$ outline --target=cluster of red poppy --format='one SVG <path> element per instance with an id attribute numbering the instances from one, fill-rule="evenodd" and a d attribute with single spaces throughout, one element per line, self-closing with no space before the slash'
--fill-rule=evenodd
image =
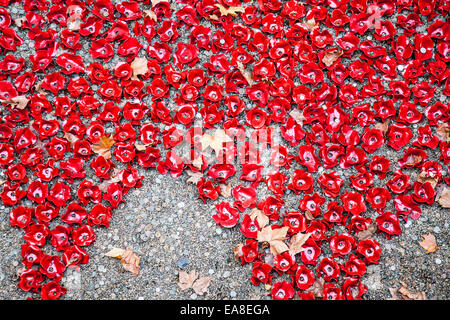
<path id="1" fill-rule="evenodd" d="M 22 255 L 25 268 L 20 277 L 19 287 L 47 299 L 58 299 L 67 291 L 59 283 L 66 268 L 87 263 L 90 257 L 84 248 L 95 241 L 95 228 L 109 225 L 113 210 L 122 202 L 129 189 L 142 186 L 142 178 L 132 163 L 177 177 L 186 169 L 206 173 L 197 184 L 199 196 L 203 201 L 219 199 L 220 186 L 238 171 L 232 163 L 237 155 L 242 161 L 242 183 L 231 190 L 234 203 L 220 202 L 213 218 L 221 227 L 232 228 L 239 223 L 241 213 L 256 207 L 267 216 L 273 229 L 288 227 L 288 237 L 301 233 L 312 233 L 297 256 L 285 251 L 273 257 L 273 264 L 266 263 L 257 238 L 260 226 L 254 216 L 244 213 L 239 229 L 247 239 L 238 252 L 241 263 L 253 263 L 252 284 L 270 284 L 273 299 L 293 299 L 297 292 L 301 299 L 318 298 L 310 291 L 316 279 L 323 278 L 323 299 L 359 299 L 368 290 L 360 281 L 368 265 L 379 263 L 381 251 L 378 241 L 370 239 L 360 240 L 355 236 L 374 221 L 365 213 L 373 209 L 378 215 L 373 223 L 388 237 L 401 234 L 399 218 L 417 218 L 421 215 L 420 203 L 433 204 L 436 190 L 430 181 L 411 181 L 406 169 L 419 168 L 423 177 L 450 184 L 445 167 L 450 163 L 450 142 L 439 139 L 433 132 L 438 126 L 449 122 L 449 106 L 437 95 L 450 96 L 450 58 L 449 25 L 450 0 L 309 0 L 305 2 L 269 0 L 177 0 L 176 11 L 170 1 L 130 0 L 115 4 L 110 0 L 0 0 L 0 97 L 2 104 L 0 130 L 0 164 L 7 178 L 0 195 L 4 205 L 11 206 L 10 223 L 25 231 Z M 202 128 L 192 126 L 197 115 L 201 115 L 204 129 L 223 128 L 228 136 L 237 138 L 245 127 L 265 132 L 270 137 L 277 123 L 288 147 L 267 142 L 272 148 L 270 163 L 276 170 L 264 176 L 256 136 L 238 149 L 228 143 L 215 155 L 223 162 L 209 166 L 202 154 Z M 398 152 L 411 143 L 398 158 L 399 171 L 391 172 L 391 162 L 384 156 L 369 156 L 385 144 Z M 314 176 L 321 168 L 357 169 L 348 182 L 334 170 L 321 173 L 316 185 L 330 201 L 324 211 L 325 198 L 314 190 Z M 94 152 L 93 147 L 109 134 L 106 124 L 114 124 L 112 157 Z M 174 150 L 185 138 L 191 144 L 191 158 L 202 157 L 201 166 L 187 161 Z M 281 211 L 287 189 L 300 196 L 298 211 Z M 24 43 L 18 29 L 34 42 L 34 52 L 26 60 L 15 54 Z M 256 186 L 264 182 L 273 195 L 259 201 Z M 109 182 L 105 188 L 86 178 L 87 164 L 99 181 Z M 13 20 L 10 8 L 23 5 L 26 16 Z M 86 40 L 88 53 L 95 62 L 85 66 L 81 51 Z M 46 254 L 43 247 L 49 242 L 63 256 Z M 438 162 L 427 159 L 427 151 L 433 149 L 441 154 Z M 271 282 L 275 274 L 288 274 L 292 280 Z M 121 60 L 110 70 L 104 65 L 117 54 Z M 290 177 L 282 172 L 294 164 L 301 165 Z M 374 176 L 387 180 L 386 187 L 375 187 Z M 325 245 L 331 249 L 332 256 L 318 259 Z M 201 52 L 209 52 L 209 61 L 198 66 Z M 384 211 L 389 200 L 394 200 L 396 213 Z M 141 56 L 146 56 L 142 71 L 135 70 Z M 336 225 L 346 226 L 347 233 L 332 232 Z M 125 165 L 110 182 L 118 162 Z M 411 126 L 428 121 L 413 134 Z M 188 43 L 178 42 L 182 34 L 188 34 Z M 416 32 L 425 22 L 428 26 L 425 33 Z M 35 207 L 20 205 L 26 197 Z M 385 130 L 374 124 L 391 122 Z M 57 218 L 62 222 L 51 229 L 50 224 Z M 75 191 L 72 187 L 73 180 L 81 180 Z"/>

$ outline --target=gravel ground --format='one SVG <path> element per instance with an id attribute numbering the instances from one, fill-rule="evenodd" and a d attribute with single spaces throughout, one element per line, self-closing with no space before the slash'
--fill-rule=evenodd
<path id="1" fill-rule="evenodd" d="M 129 191 L 126 203 L 120 205 L 115 212 L 109 229 L 103 229 L 97 232 L 97 241 L 87 248 L 91 261 L 79 270 L 68 270 L 63 281 L 68 290 L 65 299 L 267 299 L 267 293 L 263 286 L 255 287 L 248 280 L 251 274 L 250 265 L 242 266 L 233 259 L 233 247 L 244 238 L 237 229 L 226 230 L 217 226 L 211 218 L 215 203 L 205 203 L 193 197 L 193 187 L 187 183 L 185 174 L 177 179 L 151 171 L 141 171 L 146 175 L 143 188 Z M 448 212 L 436 205 L 424 207 L 422 216 L 417 220 L 409 222 L 403 226 L 403 234 L 388 241 L 382 234 L 374 236 L 381 244 L 383 251 L 379 265 L 371 265 L 362 282 L 370 288 L 364 297 L 368 299 L 390 299 L 389 287 L 399 287 L 397 280 L 404 281 L 412 291 L 425 291 L 428 299 L 448 299 L 449 282 L 448 275 Z M 0 250 L 2 257 L 0 268 L 0 299 L 23 299 L 28 295 L 18 289 L 15 274 L 19 267 L 21 258 L 19 249 L 22 242 L 22 231 L 10 228 L 8 218 L 9 209 L 0 206 Z M 187 271 L 196 270 L 200 276 L 211 276 L 211 283 L 208 294 L 197 296 L 192 289 L 181 291 L 177 284 L 180 267 Z M 113 247 L 130 248 L 141 257 L 141 271 L 137 277 L 123 269 L 119 261 L 103 255 Z M 421 240 L 421 235 L 429 232 L 436 236 L 439 248 L 436 252 L 428 254 L 416 243 Z"/>
<path id="2" fill-rule="evenodd" d="M 254 287 L 249 280 L 251 265 L 242 266 L 233 259 L 233 248 L 244 239 L 237 227 L 229 230 L 218 227 L 211 217 L 215 204 L 225 199 L 220 198 L 216 201 L 205 204 L 196 198 L 196 188 L 186 182 L 186 173 L 175 180 L 168 175 L 161 175 L 154 170 L 148 171 L 140 169 L 145 178 L 143 188 L 130 190 L 125 200 L 114 212 L 110 228 L 97 231 L 97 241 L 87 248 L 91 261 L 79 270 L 73 269 L 66 271 L 63 283 L 68 289 L 65 299 L 267 299 L 267 293 L 263 286 Z M 422 206 L 422 216 L 417 220 L 413 220 L 402 226 L 403 234 L 388 241 L 382 234 L 374 236 L 380 242 L 383 251 L 379 265 L 371 265 L 362 282 L 370 288 L 364 299 L 390 299 L 389 287 L 399 287 L 397 280 L 404 281 L 412 291 L 424 291 L 429 299 L 447 299 L 449 290 L 448 275 L 449 268 L 448 243 L 448 211 L 435 204 L 431 206 Z M 23 242 L 23 231 L 11 228 L 8 219 L 10 208 L 0 205 L 0 299 L 24 299 L 29 295 L 17 288 L 17 273 L 21 265 L 20 246 Z M 211 276 L 211 284 L 205 297 L 196 295 L 192 289 L 181 291 L 177 284 L 180 267 L 187 271 L 196 270 L 200 276 Z M 141 269 L 138 277 L 125 271 L 118 260 L 103 255 L 113 247 L 130 248 L 141 257 Z M 430 232 L 436 236 L 439 248 L 436 252 L 428 254 L 418 244 L 422 235 Z M 395 171 L 398 154 L 385 146 L 373 155 L 384 155 L 394 162 L 390 170 Z M 286 210 L 296 210 L 300 197 L 288 192 L 285 198 Z M 24 58 L 33 53 L 33 42 L 27 39 L 18 51 Z M 93 62 L 85 46 L 78 53 L 83 56 L 85 65 Z M 258 190 L 258 200 L 272 194 L 262 185 Z M 339 171 L 338 172 L 348 184 L 348 177 L 357 171 L 353 170 Z M 104 66 L 111 70 L 120 59 L 116 56 Z M 12 10 L 13 18 L 24 15 L 18 6 Z M 199 64 L 209 60 L 209 54 L 201 53 Z M 429 153 L 429 160 L 438 160 L 437 151 Z M 179 41 L 188 42 L 187 34 L 183 34 Z M 91 171 L 87 170 L 89 179 L 95 180 Z M 413 179 L 418 171 L 409 170 Z M 375 180 L 375 185 L 383 185 L 383 181 Z M 301 168 L 297 163 L 291 170 Z M 25 39 L 26 33 L 18 32 Z M 172 89 L 169 101 L 175 93 Z M 386 211 L 392 210 L 392 202 Z M 371 103 L 372 99 L 361 103 Z M 417 124 L 412 129 L 417 132 Z M 109 133 L 114 128 L 107 127 Z M 437 91 L 436 98 L 441 99 Z M 426 23 L 421 29 L 426 30 Z"/>

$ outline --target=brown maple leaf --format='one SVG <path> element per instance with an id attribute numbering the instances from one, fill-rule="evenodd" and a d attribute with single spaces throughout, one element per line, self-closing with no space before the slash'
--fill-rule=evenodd
<path id="1" fill-rule="evenodd" d="M 178 284 L 181 289 L 181 290 L 185 290 L 191 288 L 193 284 L 198 277 L 198 273 L 194 270 L 192 270 L 189 274 L 183 270 L 180 270 L 179 273 L 179 280 Z"/>
<path id="2" fill-rule="evenodd" d="M 327 51 L 324 55 L 322 59 L 322 62 L 328 67 L 329 67 L 343 55 L 343 51 L 337 48 L 332 51 Z"/>
<path id="3" fill-rule="evenodd" d="M 206 277 L 198 278 L 198 273 L 194 270 L 193 270 L 189 273 L 185 272 L 184 270 L 180 270 L 179 273 L 179 280 L 178 285 L 183 291 L 190 288 L 194 289 L 195 293 L 199 295 L 202 295 L 207 292 L 207 290 L 211 280 L 210 277 Z"/>
<path id="4" fill-rule="evenodd" d="M 105 136 L 101 137 L 99 142 L 90 146 L 93 152 L 99 155 L 101 155 L 106 159 L 110 159 L 111 157 L 111 151 L 110 151 L 115 142 L 111 135 L 110 137 Z"/>
<path id="5" fill-rule="evenodd" d="M 140 267 L 140 257 L 135 254 L 132 250 L 128 248 L 124 250 L 125 249 L 118 248 L 114 248 L 109 251 L 109 252 L 105 254 L 105 256 L 117 258 L 121 260 L 122 265 L 125 270 L 131 272 L 136 275 L 140 274 L 139 273 Z"/>
<path id="6" fill-rule="evenodd" d="M 288 246 L 282 241 L 286 239 L 287 230 L 288 232 L 289 227 L 284 227 L 280 228 L 272 229 L 270 225 L 259 230 L 257 234 L 257 239 L 259 242 L 268 243 L 270 247 L 270 250 L 274 256 L 284 253 L 284 252 L 289 250 Z"/>
<path id="7" fill-rule="evenodd" d="M 206 294 L 204 293 L 208 292 L 208 286 L 210 285 L 211 279 L 210 277 L 203 277 L 198 279 L 193 283 L 192 287 L 194 290 L 196 294 L 201 295 Z"/>
<path id="8" fill-rule="evenodd" d="M 445 187 L 440 196 L 438 200 L 438 202 L 442 207 L 446 208 L 450 208 L 450 188 Z"/>
<path id="9" fill-rule="evenodd" d="M 299 232 L 291 237 L 290 239 L 289 246 L 289 252 L 291 255 L 295 255 L 299 253 L 304 250 L 303 247 L 302 247 L 311 235 L 313 233 L 301 233 Z"/>
<path id="10" fill-rule="evenodd" d="M 422 235 L 423 239 L 422 241 L 418 241 L 419 245 L 427 251 L 426 253 L 430 253 L 435 252 L 438 248 L 437 243 L 436 245 L 436 240 L 435 236 L 430 233 L 426 234 L 428 235 Z"/>

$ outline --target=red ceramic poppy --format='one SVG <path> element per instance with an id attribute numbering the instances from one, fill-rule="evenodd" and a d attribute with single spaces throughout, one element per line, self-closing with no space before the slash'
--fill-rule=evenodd
<path id="1" fill-rule="evenodd" d="M 233 227 L 237 224 L 239 217 L 239 211 L 231 206 L 228 202 L 220 202 L 222 203 L 216 205 L 216 210 L 218 213 L 213 215 L 212 217 L 216 223 L 223 227 L 227 228 L 231 228 Z"/>
<path id="2" fill-rule="evenodd" d="M 386 238 L 388 239 L 393 235 L 397 235 L 401 234 L 401 229 L 398 218 L 396 215 L 390 212 L 386 212 L 376 218 L 376 222 L 378 226 L 379 231 L 383 232 L 386 234 Z"/>
<path id="3" fill-rule="evenodd" d="M 249 214 L 245 214 L 241 223 L 240 230 L 243 235 L 248 238 L 255 239 L 257 238 L 257 234 L 260 229 L 257 219 L 252 220 L 252 219 Z"/>

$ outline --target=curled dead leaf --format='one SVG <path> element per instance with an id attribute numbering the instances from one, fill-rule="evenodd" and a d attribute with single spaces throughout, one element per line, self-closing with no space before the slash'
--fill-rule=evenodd
<path id="1" fill-rule="evenodd" d="M 322 298 L 323 296 L 323 287 L 325 283 L 324 279 L 322 278 L 318 278 L 318 280 L 317 278 L 311 287 L 310 287 L 309 291 L 317 298 Z"/>
<path id="2" fill-rule="evenodd" d="M 253 76 L 251 72 L 245 69 L 245 67 L 239 60 L 237 63 L 238 70 L 241 72 L 242 75 L 246 80 L 250 86 L 253 84 L 254 80 L 253 81 Z"/>
<path id="3" fill-rule="evenodd" d="M 136 80 L 138 80 L 138 75 L 142 75 L 146 74 L 149 70 L 147 64 L 147 60 L 146 58 L 136 57 L 131 63 L 131 65 L 130 65 L 133 72 L 131 79 Z"/>
<path id="4" fill-rule="evenodd" d="M 195 172 L 188 170 L 186 171 L 189 176 L 191 176 L 187 179 L 187 183 L 191 183 L 195 185 L 202 179 L 203 175 L 201 172 Z"/>
<path id="5" fill-rule="evenodd" d="M 250 217 L 252 220 L 253 221 L 256 219 L 260 228 L 264 228 L 269 222 L 269 218 L 263 211 L 256 208 L 254 208 L 250 213 Z"/>
<path id="6" fill-rule="evenodd" d="M 223 197 L 228 198 L 232 197 L 231 196 L 231 192 L 232 188 L 231 184 L 226 184 L 228 185 L 222 184 L 220 184 L 220 193 Z"/>
<path id="7" fill-rule="evenodd" d="M 150 144 L 141 144 L 137 142 L 136 141 L 134 145 L 137 151 L 145 151 Z"/>
<path id="8" fill-rule="evenodd" d="M 306 28 L 307 28 L 309 32 L 313 31 L 316 28 L 318 28 L 318 26 L 314 18 L 313 18 L 309 20 L 306 20 L 308 21 L 304 24 Z"/>
<path id="9" fill-rule="evenodd" d="M 140 274 L 139 273 L 140 267 L 140 257 L 135 254 L 132 250 L 128 248 L 124 250 L 125 249 L 118 248 L 114 248 L 105 254 L 105 256 L 117 258 L 121 260 L 122 265 L 125 270 L 131 272 L 136 275 Z"/>
<path id="10" fill-rule="evenodd" d="M 237 16 L 238 14 L 238 12 L 244 12 L 245 9 L 243 7 L 237 6 L 233 6 L 226 8 L 222 5 L 218 3 L 214 5 L 217 7 L 218 7 L 220 12 L 221 16 L 231 15 L 233 16 Z"/>
<path id="11" fill-rule="evenodd" d="M 378 129 L 383 132 L 384 135 L 387 131 L 389 127 L 390 120 L 388 118 L 386 121 L 382 122 L 377 122 L 374 127 L 377 129 Z"/>
<path id="12" fill-rule="evenodd" d="M 99 155 L 101 155 L 106 159 L 110 159 L 111 157 L 111 151 L 110 151 L 115 142 L 111 135 L 110 137 L 105 136 L 101 137 L 99 142 L 96 144 L 91 145 L 91 148 L 93 152 Z"/>
<path id="13" fill-rule="evenodd" d="M 243 250 L 242 252 L 243 243 L 238 243 L 240 244 L 236 245 L 233 251 L 234 253 L 234 260 L 238 260 L 242 255 L 243 257 Z"/>
<path id="14" fill-rule="evenodd" d="M 14 19 L 14 22 L 17 27 L 21 28 L 23 24 L 26 20 L 26 17 L 24 16 L 22 17 L 20 17 L 16 19 Z"/>
<path id="15" fill-rule="evenodd" d="M 143 18 L 149 17 L 156 22 L 157 22 L 157 16 L 155 12 L 149 9 L 150 10 L 143 10 L 142 13 Z"/>
<path id="16" fill-rule="evenodd" d="M 25 96 L 21 95 L 22 96 L 17 96 L 9 99 L 3 100 L 1 100 L 1 102 L 14 108 L 22 110 L 25 109 L 28 104 L 29 100 Z"/>
<path id="17" fill-rule="evenodd" d="M 298 124 L 302 126 L 303 126 L 303 121 L 307 120 L 306 119 L 303 114 L 303 111 L 298 110 L 300 109 L 294 108 L 289 114 L 296 122 Z"/>
<path id="18" fill-rule="evenodd" d="M 418 241 L 419 245 L 427 251 L 427 253 L 431 253 L 436 251 L 438 248 L 437 243 L 436 245 L 436 240 L 435 236 L 430 233 L 426 234 L 428 235 L 422 235 L 423 239 L 422 241 Z"/>
<path id="19" fill-rule="evenodd" d="M 71 133 L 67 132 L 65 132 L 63 136 L 70 144 L 72 148 L 74 144 L 74 143 L 80 139 L 75 135 Z"/>
<path id="20" fill-rule="evenodd" d="M 329 67 L 343 55 L 343 51 L 339 49 L 336 48 L 335 50 L 326 52 L 322 59 L 322 62 L 328 67 Z"/>
<path id="21" fill-rule="evenodd" d="M 448 123 L 441 123 L 437 126 L 436 131 L 436 135 L 440 141 L 449 141 L 450 139 L 450 128 Z"/>
<path id="22" fill-rule="evenodd" d="M 392 296 L 391 300 L 427 300 L 425 292 L 419 292 L 415 293 L 411 291 L 407 288 L 407 286 L 403 281 L 399 281 L 401 285 L 400 289 L 389 288 L 389 290 Z"/>
<path id="23" fill-rule="evenodd" d="M 377 229 L 377 224 L 373 223 L 372 223 L 368 225 L 367 224 L 367 229 L 363 231 L 356 233 L 356 237 L 360 240 L 366 240 L 372 237 L 375 233 Z"/>
<path id="24" fill-rule="evenodd" d="M 425 171 L 422 171 L 417 177 L 417 181 L 421 183 L 429 182 L 432 186 L 434 189 L 438 183 L 438 179 L 430 177 L 429 177 Z"/>

